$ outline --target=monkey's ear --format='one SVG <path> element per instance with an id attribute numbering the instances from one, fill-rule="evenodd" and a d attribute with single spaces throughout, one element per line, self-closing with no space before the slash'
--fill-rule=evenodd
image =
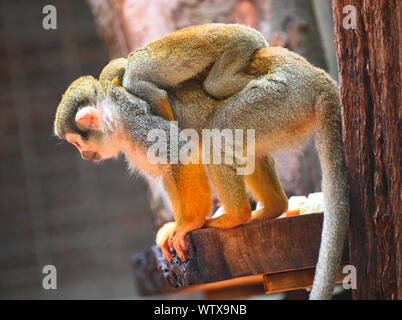
<path id="1" fill-rule="evenodd" d="M 88 106 L 79 110 L 76 115 L 75 118 L 76 123 L 79 128 L 85 129 L 100 130 L 101 128 L 101 121 L 99 112 L 96 108 L 89 106 Z"/>

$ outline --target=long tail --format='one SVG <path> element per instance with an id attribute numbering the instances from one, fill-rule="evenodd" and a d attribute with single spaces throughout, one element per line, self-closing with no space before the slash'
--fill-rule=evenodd
<path id="1" fill-rule="evenodd" d="M 349 223 L 349 190 L 345 164 L 342 146 L 342 132 L 338 93 L 334 92 L 322 100 L 316 111 L 319 122 L 316 133 L 315 138 L 316 147 L 319 155 L 323 174 L 322 187 L 324 194 L 325 207 L 323 227 L 318 261 L 310 299 L 314 300 L 319 299 L 331 299 L 344 245 Z"/>

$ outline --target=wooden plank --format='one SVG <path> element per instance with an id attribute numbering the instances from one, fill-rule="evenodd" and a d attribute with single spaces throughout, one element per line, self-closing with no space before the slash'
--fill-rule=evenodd
<path id="1" fill-rule="evenodd" d="M 174 253 L 172 261 L 168 262 L 163 259 L 159 248 L 154 246 L 148 251 L 135 256 L 134 261 L 134 273 L 141 292 L 146 295 L 155 294 L 232 279 L 278 272 L 303 268 L 313 268 L 317 260 L 321 236 L 322 223 L 323 217 L 321 213 L 300 216 L 254 222 L 231 229 L 224 230 L 212 228 L 205 228 L 191 232 L 185 239 L 189 249 L 187 253 L 188 259 L 185 263 L 180 261 Z M 347 254 L 345 254 L 343 262 L 347 260 Z"/>
<path id="2" fill-rule="evenodd" d="M 262 289 L 261 295 L 263 292 L 263 275 L 251 275 L 248 276 L 213 282 L 202 284 L 193 285 L 179 290 L 178 293 L 185 294 L 202 291 L 205 292 L 214 292 L 222 290 L 230 290 L 234 288 L 240 287 L 244 288 L 252 286 L 261 285 Z"/>
<path id="3" fill-rule="evenodd" d="M 281 272 L 268 274 L 263 275 L 263 279 L 265 292 L 267 294 L 289 291 L 291 290 L 308 289 L 312 287 L 315 272 L 315 268 L 303 268 L 305 269 L 300 269 Z M 336 283 L 342 283 L 345 276 L 345 274 L 342 274 L 342 270 L 345 264 L 340 264 L 339 271 L 336 279 Z"/>
<path id="4" fill-rule="evenodd" d="M 205 282 L 217 281 L 254 274 L 260 274 L 315 265 L 318 255 L 322 222 L 322 215 L 312 215 L 261 221 L 226 230 L 212 229 L 197 230 L 191 234 L 191 239 L 196 248 L 196 257 L 201 279 Z"/>

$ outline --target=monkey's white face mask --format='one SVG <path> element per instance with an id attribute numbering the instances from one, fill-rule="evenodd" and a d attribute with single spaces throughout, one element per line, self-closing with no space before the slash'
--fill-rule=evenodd
<path id="1" fill-rule="evenodd" d="M 103 111 L 90 105 L 82 108 L 76 113 L 75 122 L 79 132 L 70 132 L 66 133 L 66 140 L 77 148 L 83 159 L 87 160 L 96 161 L 102 160 L 115 157 L 119 155 L 121 149 L 117 133 L 113 129 L 107 119 Z"/>

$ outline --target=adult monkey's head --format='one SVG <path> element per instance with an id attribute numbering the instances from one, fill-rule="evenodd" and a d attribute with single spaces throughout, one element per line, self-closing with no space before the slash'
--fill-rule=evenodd
<path id="1" fill-rule="evenodd" d="M 117 138 L 114 113 L 112 112 L 113 104 L 108 97 L 108 91 L 111 85 L 119 85 L 122 80 L 127 60 L 120 58 L 111 61 L 102 71 L 98 80 L 91 76 L 84 76 L 79 78 L 72 83 L 65 92 L 57 109 L 54 125 L 54 132 L 61 139 L 63 139 L 74 145 L 79 151 L 83 159 L 96 161 L 117 156 L 120 153 L 118 141 L 113 141 Z"/>

